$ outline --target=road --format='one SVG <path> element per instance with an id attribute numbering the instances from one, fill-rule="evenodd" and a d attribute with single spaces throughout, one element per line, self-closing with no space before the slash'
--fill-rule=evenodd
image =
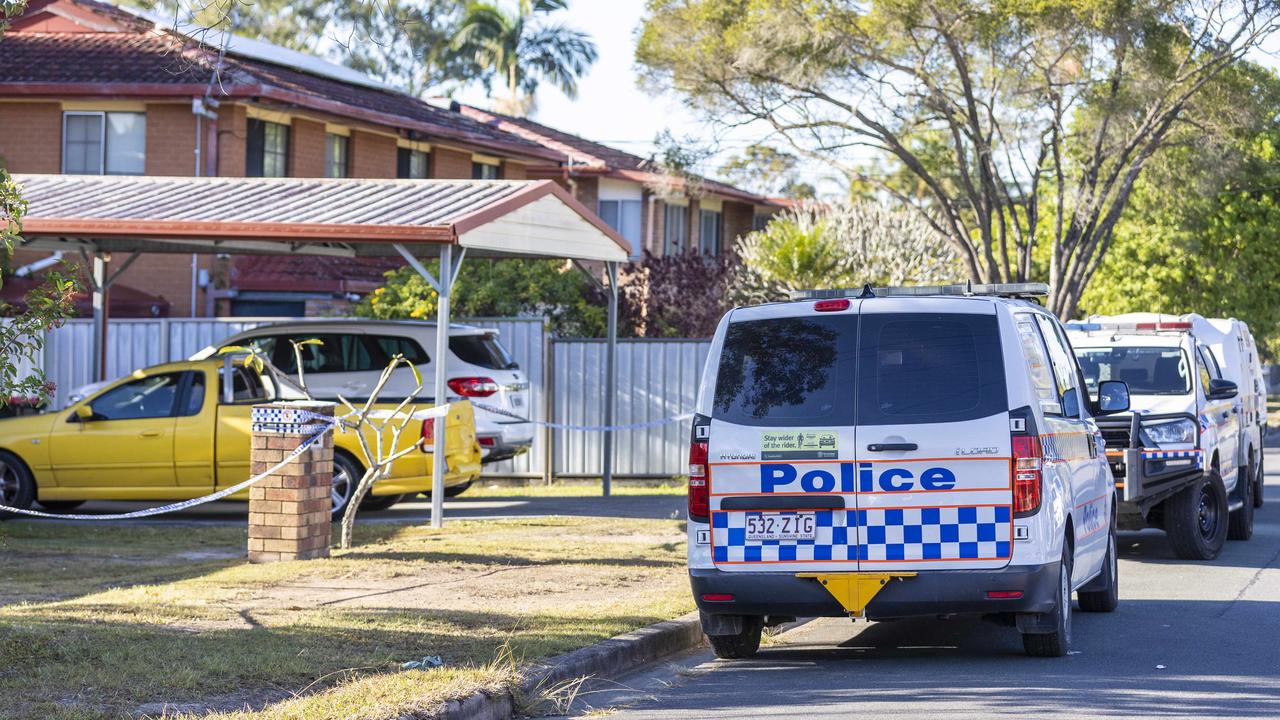
<path id="1" fill-rule="evenodd" d="M 1196 563 L 1175 559 L 1162 532 L 1122 533 L 1120 571 L 1122 602 L 1116 613 L 1104 615 L 1075 614 L 1075 643 L 1072 655 L 1059 659 L 1025 658 L 1015 630 L 968 620 L 918 620 L 854 624 L 844 619 L 819 619 L 784 634 L 750 661 L 717 661 L 704 649 L 585 694 L 578 707 L 623 707 L 613 718 L 632 720 L 731 718 L 802 718 L 901 717 L 989 718 L 993 716 L 1072 718 L 1131 717 L 1194 718 L 1280 718 L 1280 451 L 1267 451 L 1269 503 L 1259 510 L 1255 535 L 1250 542 L 1229 542 L 1216 562 Z"/>

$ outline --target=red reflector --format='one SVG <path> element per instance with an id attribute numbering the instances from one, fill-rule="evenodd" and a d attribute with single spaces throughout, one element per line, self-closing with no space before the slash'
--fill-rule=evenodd
<path id="1" fill-rule="evenodd" d="M 496 445 L 496 438 L 492 437 L 478 437 L 477 440 L 479 445 L 486 447 L 492 447 Z"/>
<path id="2" fill-rule="evenodd" d="M 712 593 L 710 594 L 703 594 L 702 597 L 703 601 L 712 602 L 726 602 L 734 600 L 734 595 L 721 593 L 719 594 Z"/>
<path id="3" fill-rule="evenodd" d="M 985 598 L 994 600 L 1009 599 L 1020 599 L 1024 596 L 1022 591 L 988 591 Z"/>
<path id="4" fill-rule="evenodd" d="M 710 472 L 707 464 L 709 451 L 708 442 L 691 442 L 689 456 L 688 505 L 688 513 L 690 518 L 705 522 L 709 516 L 709 484 Z"/>
<path id="5" fill-rule="evenodd" d="M 846 299 L 830 299 L 817 301 L 814 305 L 814 310 L 818 312 L 830 312 L 847 310 L 851 305 L 850 300 Z"/>

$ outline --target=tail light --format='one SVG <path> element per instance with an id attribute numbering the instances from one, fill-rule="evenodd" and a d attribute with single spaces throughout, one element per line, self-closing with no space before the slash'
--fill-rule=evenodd
<path id="1" fill-rule="evenodd" d="M 446 384 L 458 395 L 464 397 L 488 397 L 499 391 L 500 387 L 493 379 L 486 377 L 461 377 L 449 379 Z"/>
<path id="2" fill-rule="evenodd" d="M 1013 461 L 1013 480 L 1014 512 L 1022 514 L 1035 513 L 1041 505 L 1043 453 L 1039 435 L 1014 435 L 1012 439 Z"/>
<path id="3" fill-rule="evenodd" d="M 492 447 L 496 446 L 496 438 L 491 436 L 483 436 L 478 438 L 478 444 L 484 447 Z"/>
<path id="4" fill-rule="evenodd" d="M 704 441 L 695 441 L 690 444 L 689 461 L 688 500 L 688 513 L 691 520 L 706 522 L 709 517 L 709 491 L 710 473 L 708 465 L 708 443 Z"/>
<path id="5" fill-rule="evenodd" d="M 421 433 L 422 442 L 421 449 L 424 452 L 433 452 L 435 433 L 434 435 L 435 422 L 435 418 L 428 418 L 422 422 Z"/>

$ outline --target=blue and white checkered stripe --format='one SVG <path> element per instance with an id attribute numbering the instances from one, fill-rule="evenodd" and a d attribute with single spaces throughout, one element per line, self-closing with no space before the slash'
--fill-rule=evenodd
<path id="1" fill-rule="evenodd" d="M 1203 451 L 1199 449 L 1191 450 L 1145 450 L 1141 453 L 1141 457 L 1145 460 L 1164 460 L 1185 459 L 1190 458 L 1195 460 L 1197 468 L 1201 466 L 1203 457 Z"/>
<path id="2" fill-rule="evenodd" d="M 984 560 L 1006 559 L 1011 556 L 1011 511 L 1009 506 L 961 506 L 926 508 L 876 508 L 861 510 L 815 510 L 815 540 L 746 541 L 747 516 L 761 514 L 748 511 L 715 511 L 712 516 L 713 534 L 713 561 L 717 563 L 789 562 L 920 561 L 963 559 Z"/>
<path id="3" fill-rule="evenodd" d="M 298 408 L 262 408 L 256 407 L 251 409 L 251 431 L 257 433 L 309 435 L 333 427 L 337 423 L 333 417 Z"/>

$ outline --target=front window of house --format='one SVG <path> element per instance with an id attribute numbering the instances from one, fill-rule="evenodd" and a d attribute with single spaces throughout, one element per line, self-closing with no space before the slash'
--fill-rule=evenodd
<path id="1" fill-rule="evenodd" d="M 664 255 L 675 255 L 684 252 L 688 247 L 688 239 L 689 231 L 688 218 L 689 208 L 685 206 L 669 204 L 664 207 Z"/>
<path id="2" fill-rule="evenodd" d="M 610 199 L 598 201 L 598 214 L 603 221 L 616 231 L 631 244 L 633 256 L 640 255 L 642 234 L 641 230 L 642 204 L 641 200 Z"/>
<path id="3" fill-rule="evenodd" d="M 700 217 L 699 252 L 705 255 L 715 256 L 720 254 L 721 249 L 722 217 L 721 213 L 717 211 L 701 210 Z"/>
<path id="4" fill-rule="evenodd" d="M 478 180 L 494 180 L 499 179 L 499 165 L 477 162 L 472 162 L 472 178 Z"/>
<path id="5" fill-rule="evenodd" d="M 332 178 L 344 178 L 348 176 L 348 137 L 331 133 L 326 135 L 326 176 Z"/>
<path id="6" fill-rule="evenodd" d="M 68 174 L 87 174 L 140 175 L 145 172 L 146 113 L 132 112 L 91 112 L 65 112 L 63 119 L 62 172 Z"/>
<path id="7" fill-rule="evenodd" d="M 287 177 L 288 125 L 252 118 L 248 120 L 247 135 L 246 175 L 250 177 Z"/>
<path id="8" fill-rule="evenodd" d="M 399 148 L 397 159 L 397 178 L 424 179 L 428 177 L 428 153 L 408 148 Z"/>

